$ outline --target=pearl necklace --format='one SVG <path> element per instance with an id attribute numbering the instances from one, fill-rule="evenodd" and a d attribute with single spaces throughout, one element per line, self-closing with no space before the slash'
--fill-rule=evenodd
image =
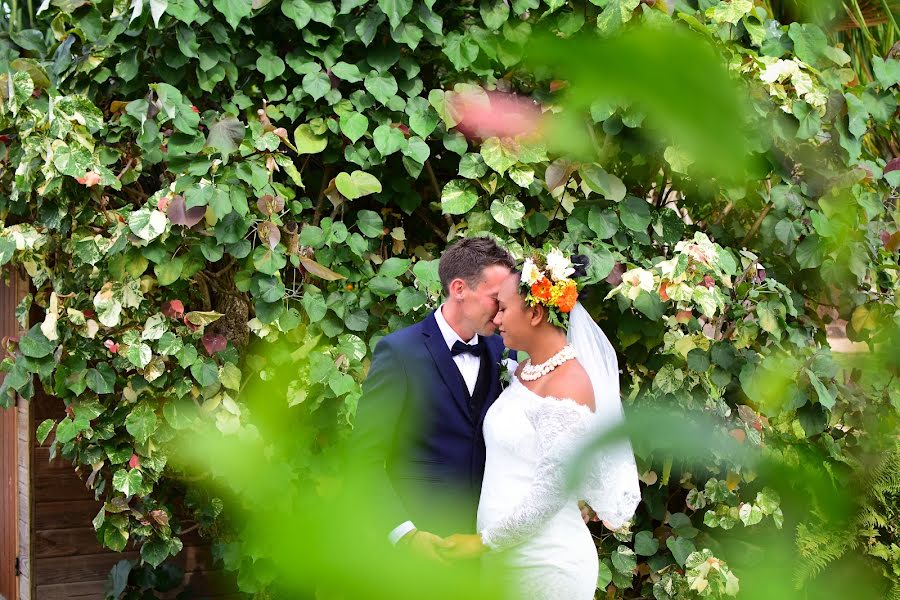
<path id="1" fill-rule="evenodd" d="M 570 360 L 576 358 L 576 353 L 574 347 L 567 345 L 545 362 L 537 365 L 532 365 L 530 357 L 527 361 L 521 372 L 521 379 L 527 381 L 533 381 L 549 373 L 561 365 Z"/>

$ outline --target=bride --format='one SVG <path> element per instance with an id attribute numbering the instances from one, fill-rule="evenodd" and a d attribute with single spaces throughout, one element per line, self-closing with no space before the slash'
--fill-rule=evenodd
<path id="1" fill-rule="evenodd" d="M 570 260 L 555 249 L 544 255 L 536 253 L 505 281 L 498 295 L 499 309 L 494 321 L 507 347 L 526 352 L 530 358 L 518 366 L 510 384 L 490 408 L 482 425 L 488 455 L 477 514 L 477 534 L 450 536 L 446 557 L 455 559 L 481 557 L 486 574 L 503 572 L 511 598 L 585 600 L 594 599 L 599 567 L 596 548 L 577 502 L 584 499 L 607 525 L 616 529 L 630 520 L 640 499 L 637 470 L 629 442 L 610 443 L 581 463 L 575 460 L 586 444 L 622 422 L 617 359 L 608 339 L 578 302 L 577 272 Z M 586 473 L 572 473 L 574 465 L 587 462 Z"/>

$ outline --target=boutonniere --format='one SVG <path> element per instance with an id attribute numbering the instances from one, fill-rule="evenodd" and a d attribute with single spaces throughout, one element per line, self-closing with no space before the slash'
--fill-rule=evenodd
<path id="1" fill-rule="evenodd" d="M 498 364 L 499 368 L 499 378 L 501 389 L 505 389 L 511 382 L 512 374 L 510 370 L 510 364 L 511 360 L 509 357 L 510 351 L 508 348 L 504 348 L 501 358 Z"/>

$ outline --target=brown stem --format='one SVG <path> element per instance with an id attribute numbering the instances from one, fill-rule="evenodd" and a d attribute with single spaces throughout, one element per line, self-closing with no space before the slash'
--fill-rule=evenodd
<path id="1" fill-rule="evenodd" d="M 324 203 L 326 199 L 325 192 L 329 184 L 330 174 L 330 166 L 325 166 L 323 170 L 323 177 L 313 218 L 313 225 L 318 226 L 321 220 L 324 207 Z"/>
<path id="2" fill-rule="evenodd" d="M 447 234 L 440 230 L 431 220 L 428 216 L 427 211 L 420 206 L 415 212 L 439 237 L 443 242 L 447 242 Z"/>
<path id="3" fill-rule="evenodd" d="M 768 204 L 760 215 L 754 223 L 750 230 L 741 242 L 741 246 L 746 246 L 747 242 L 756 234 L 764 219 L 772 209 L 773 204 Z"/>
<path id="4" fill-rule="evenodd" d="M 133 164 L 134 160 L 133 158 L 129 158 L 129 159 L 122 171 L 117 175 L 117 179 L 120 180 L 126 172 L 130 169 Z"/>

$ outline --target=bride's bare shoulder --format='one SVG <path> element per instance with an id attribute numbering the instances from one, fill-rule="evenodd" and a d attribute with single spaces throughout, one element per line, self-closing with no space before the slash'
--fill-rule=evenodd
<path id="1" fill-rule="evenodd" d="M 547 383 L 546 387 L 543 391 L 545 395 L 557 398 L 567 398 L 587 407 L 593 411 L 595 407 L 595 402 L 593 388 L 589 375 L 580 363 L 576 360 L 572 360 L 565 363 L 556 369 L 553 377 Z"/>

